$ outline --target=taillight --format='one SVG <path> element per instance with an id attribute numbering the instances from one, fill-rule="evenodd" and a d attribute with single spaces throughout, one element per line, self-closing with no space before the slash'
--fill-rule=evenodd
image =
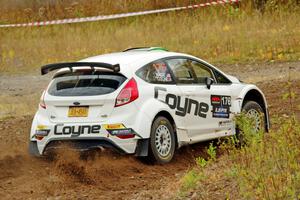
<path id="1" fill-rule="evenodd" d="M 134 78 L 133 78 L 131 79 L 130 79 L 123 89 L 122 89 L 116 99 L 115 106 L 116 107 L 124 105 L 129 103 L 137 99 L 139 96 L 137 84 Z"/>
<path id="2" fill-rule="evenodd" d="M 44 99 L 46 91 L 45 89 L 42 95 L 40 100 L 40 104 L 39 104 L 42 108 L 46 109 L 46 105 Z"/>

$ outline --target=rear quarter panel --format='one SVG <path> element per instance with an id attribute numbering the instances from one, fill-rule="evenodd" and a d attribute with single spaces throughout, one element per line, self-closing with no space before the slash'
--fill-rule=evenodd
<path id="1" fill-rule="evenodd" d="M 138 100 L 134 101 L 139 111 L 138 114 L 141 115 L 141 118 L 137 118 L 139 121 L 137 130 L 139 130 L 140 134 L 145 138 L 149 138 L 150 136 L 151 127 L 156 115 L 161 111 L 165 111 L 169 113 L 172 117 L 175 122 L 177 128 L 178 127 L 184 127 L 183 120 L 178 119 L 178 118 L 175 114 L 175 110 L 170 109 L 168 105 L 158 99 L 154 98 L 155 93 L 154 88 L 157 86 L 166 88 L 169 92 L 168 87 L 172 87 L 173 90 L 177 90 L 176 86 L 174 85 L 152 84 L 146 82 L 142 80 L 138 77 L 135 77 L 138 83 L 139 89 L 139 96 Z M 148 118 L 147 123 L 143 122 L 145 118 Z M 164 99 L 164 95 L 163 95 L 158 98 Z"/>

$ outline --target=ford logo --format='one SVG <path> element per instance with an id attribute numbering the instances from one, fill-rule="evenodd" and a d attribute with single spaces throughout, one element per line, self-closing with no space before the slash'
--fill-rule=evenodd
<path id="1" fill-rule="evenodd" d="M 77 106 L 80 105 L 80 102 L 73 102 L 73 104 Z"/>

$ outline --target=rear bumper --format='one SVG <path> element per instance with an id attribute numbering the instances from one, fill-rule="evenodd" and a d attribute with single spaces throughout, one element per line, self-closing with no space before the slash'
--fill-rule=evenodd
<path id="1" fill-rule="evenodd" d="M 49 141 L 47 145 L 44 147 L 42 152 L 41 153 L 38 147 L 38 141 L 30 141 L 29 146 L 29 153 L 34 156 L 39 157 L 45 155 L 47 155 L 56 150 L 61 149 L 61 150 L 66 149 L 70 149 L 81 152 L 82 151 L 86 151 L 101 148 L 99 147 L 109 148 L 114 150 L 122 154 L 127 154 L 131 152 L 127 152 L 116 144 L 110 140 L 104 138 L 104 139 L 95 138 L 93 139 L 88 139 L 68 140 L 56 140 L 54 139 Z"/>
<path id="2" fill-rule="evenodd" d="M 80 150 L 81 151 L 103 147 L 113 148 L 119 152 L 127 154 L 135 154 L 138 140 L 143 138 L 132 129 L 123 124 L 124 127 L 111 130 L 107 128 L 107 124 L 93 123 L 72 123 L 58 124 L 52 123 L 47 120 L 40 120 L 38 121 L 36 117 L 33 121 L 31 130 L 30 139 L 29 149 L 31 154 L 37 156 L 44 155 L 49 151 L 54 149 L 70 147 L 76 150 Z M 132 136 L 127 138 L 121 137 L 117 134 L 122 131 L 128 131 Z M 41 139 L 36 135 L 44 133 L 46 134 Z M 44 127 L 41 131 L 38 127 Z M 122 132 L 122 136 L 127 133 Z M 68 128 L 66 130 L 64 133 L 64 128 Z M 82 132 L 78 131 L 82 129 Z"/>
<path id="3" fill-rule="evenodd" d="M 106 148 L 110 148 L 117 151 L 118 152 L 124 154 L 134 154 L 136 151 L 137 143 L 137 139 L 127 139 L 127 141 L 120 142 L 118 143 L 110 139 L 106 138 L 83 138 L 77 139 L 63 138 L 52 138 L 48 140 L 46 141 L 48 142 L 43 142 L 36 140 L 31 140 L 29 143 L 29 153 L 34 156 L 42 156 L 54 150 L 61 149 L 71 148 L 71 149 L 79 151 L 85 151 L 99 148 L 103 147 Z"/>

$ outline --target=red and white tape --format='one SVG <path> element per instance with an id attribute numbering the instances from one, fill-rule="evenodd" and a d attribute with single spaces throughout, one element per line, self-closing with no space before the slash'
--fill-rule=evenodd
<path id="1" fill-rule="evenodd" d="M 107 15 L 103 15 L 90 17 L 78 18 L 74 18 L 58 20 L 45 21 L 37 22 L 24 23 L 14 24 L 0 24 L 0 28 L 17 27 L 22 27 L 39 26 L 43 26 L 59 24 L 67 24 L 83 22 L 90 22 L 114 19 L 124 18 L 133 16 L 146 15 L 165 12 L 183 10 L 199 8 L 216 5 L 221 4 L 233 3 L 237 3 L 241 1 L 242 0 L 215 0 L 217 1 L 212 1 L 205 3 L 203 3 L 192 5 L 180 7 L 168 8 L 155 10 L 151 10 L 138 12 L 125 13 L 119 14 Z"/>

